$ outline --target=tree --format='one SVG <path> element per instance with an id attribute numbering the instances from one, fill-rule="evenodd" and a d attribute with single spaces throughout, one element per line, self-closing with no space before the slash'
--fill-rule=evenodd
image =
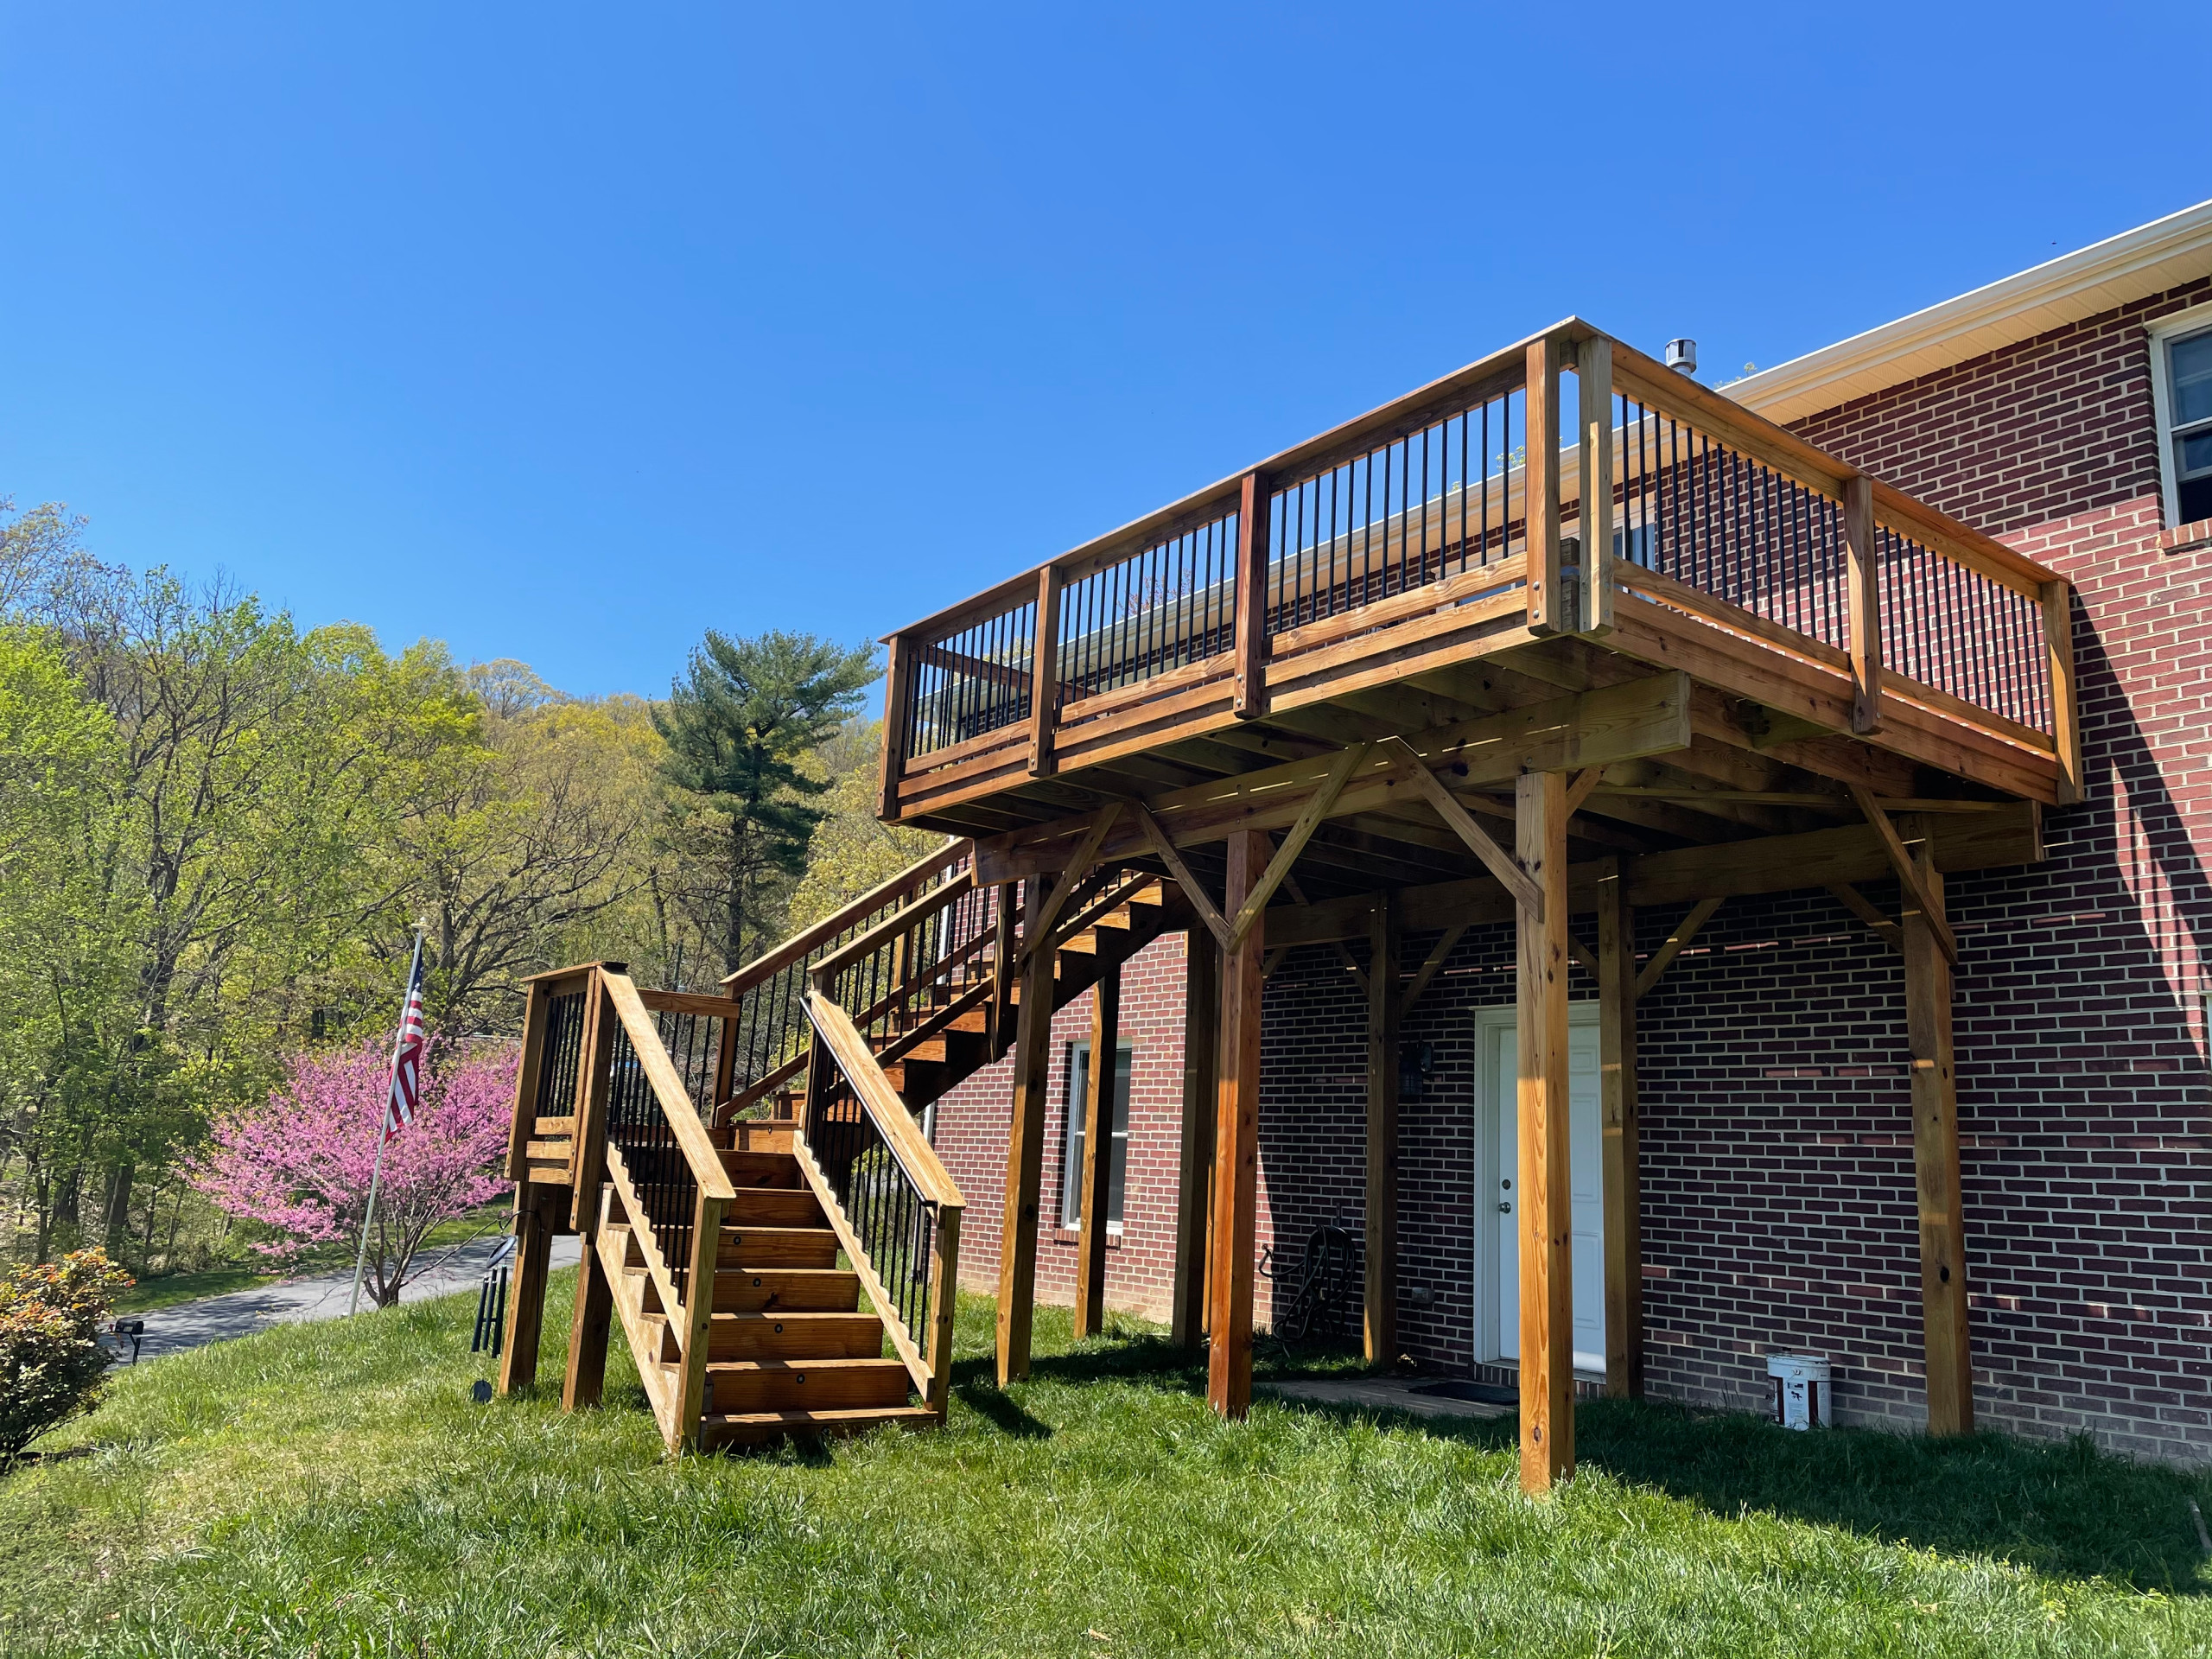
<path id="1" fill-rule="evenodd" d="M 772 632 L 749 639 L 733 640 L 710 629 L 653 722 L 669 748 L 661 770 L 677 794 L 664 823 L 664 841 L 690 866 L 677 901 L 689 905 L 706 931 L 718 933 L 724 972 L 744 964 L 747 944 L 769 931 L 779 899 L 804 870 L 813 830 L 826 814 L 810 803 L 828 791 L 827 779 L 810 775 L 802 764 L 859 708 L 861 694 L 878 673 L 872 647 L 842 648 L 812 636 Z M 719 929 L 706 928 L 707 912 L 715 912 Z"/>
<path id="2" fill-rule="evenodd" d="M 812 839 L 805 870 L 791 899 L 785 927 L 791 933 L 804 928 L 884 883 L 945 841 L 941 834 L 885 823 L 876 815 L 882 740 L 881 722 L 849 722 L 818 752 L 818 766 L 830 787 L 821 798 L 825 815 Z"/>
<path id="3" fill-rule="evenodd" d="M 515 980 L 542 965 L 565 934 L 623 896 L 637 879 L 630 856 L 647 831 L 652 804 L 652 764 L 638 756 L 629 734 L 603 704 L 560 696 L 521 664 L 499 660 L 454 677 L 467 699 L 448 741 L 413 777 L 391 831 L 391 849 L 401 897 L 393 918 L 423 918 L 432 1007 L 448 1029 L 492 1030 L 512 1021 Z M 442 658 L 442 646 L 420 649 Z"/>
<path id="4" fill-rule="evenodd" d="M 282 1260 L 315 1244 L 359 1237 L 370 1192 L 391 1076 L 390 1050 L 379 1039 L 347 1048 L 291 1057 L 286 1080 L 263 1105 L 219 1122 L 194 1177 L 195 1185 L 228 1215 L 264 1226 L 279 1236 L 256 1247 Z M 395 1305 L 429 1228 L 481 1204 L 507 1185 L 498 1166 L 506 1149 L 518 1056 L 511 1045 L 434 1045 L 423 1103 L 412 1123 L 386 1146 L 368 1242 L 368 1284 L 379 1307 Z"/>

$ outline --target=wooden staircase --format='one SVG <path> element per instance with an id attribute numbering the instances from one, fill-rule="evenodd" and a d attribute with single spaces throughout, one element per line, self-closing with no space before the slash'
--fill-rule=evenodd
<path id="1" fill-rule="evenodd" d="M 969 844 L 952 844 L 730 978 L 722 997 L 638 989 L 613 963 L 559 970 L 532 982 L 509 1173 L 518 1183 L 521 1307 L 531 1290 L 532 1224 L 591 1236 L 572 1332 L 566 1404 L 596 1403 L 607 1339 L 619 1321 L 671 1449 L 754 1444 L 790 1434 L 827 1435 L 942 1421 L 948 1380 L 962 1198 L 921 1133 L 919 1113 L 1008 1048 L 1020 1001 L 1020 910 L 1013 889 L 976 887 Z M 1101 871 L 1052 920 L 1053 1007 L 1064 1006 L 1165 932 L 1190 925 L 1181 895 L 1154 876 Z"/>

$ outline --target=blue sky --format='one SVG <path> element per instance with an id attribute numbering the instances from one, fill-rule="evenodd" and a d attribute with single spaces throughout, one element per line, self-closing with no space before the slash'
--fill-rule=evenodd
<path id="1" fill-rule="evenodd" d="M 1382 7 L 73 7 L 0 3 L 0 495 L 68 501 L 106 557 L 232 575 L 308 621 L 362 620 L 393 645 L 435 634 L 465 658 L 518 657 L 570 691 L 662 690 L 703 626 L 874 637 L 1573 311 L 1643 346 L 1696 336 L 1708 381 L 1731 378 L 2212 195 L 2212 6 L 2005 6 Z"/>

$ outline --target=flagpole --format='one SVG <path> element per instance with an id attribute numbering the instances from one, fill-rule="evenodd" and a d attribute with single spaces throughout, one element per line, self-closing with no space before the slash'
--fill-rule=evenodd
<path id="1" fill-rule="evenodd" d="M 378 1142 L 372 1162 L 372 1185 L 366 1205 L 348 1316 L 356 1313 L 364 1275 L 370 1230 L 380 1184 L 382 1155 L 388 1139 L 391 1117 L 391 1084 L 389 1081 L 378 1128 Z M 403 999 L 411 991 L 419 964 L 426 924 L 418 918 L 410 971 Z M 403 1018 L 396 1035 L 391 1071 L 395 1077 L 404 1042 L 406 1020 L 404 1005 Z"/>

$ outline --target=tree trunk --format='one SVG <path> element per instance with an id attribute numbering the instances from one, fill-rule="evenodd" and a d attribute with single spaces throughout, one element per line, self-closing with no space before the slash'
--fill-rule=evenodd
<path id="1" fill-rule="evenodd" d="M 129 1240 L 128 1212 L 135 1176 L 135 1166 L 127 1162 L 110 1171 L 103 1225 L 103 1242 L 110 1255 L 119 1259 L 122 1248 Z"/>
<path id="2" fill-rule="evenodd" d="M 735 974 L 743 965 L 741 951 L 745 906 L 742 828 L 734 817 L 731 827 L 729 880 L 725 943 L 725 974 Z"/>

